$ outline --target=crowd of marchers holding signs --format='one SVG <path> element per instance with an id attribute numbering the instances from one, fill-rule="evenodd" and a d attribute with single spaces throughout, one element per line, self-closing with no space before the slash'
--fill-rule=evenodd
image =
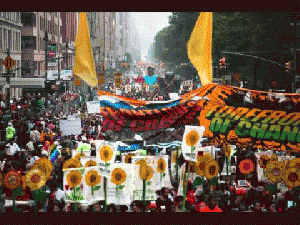
<path id="1" fill-rule="evenodd" d="M 4 212 L 14 211 L 21 212 L 75 212 L 162 212 L 229 212 L 233 211 L 252 212 L 265 212 L 298 211 L 300 207 L 299 202 L 293 202 L 293 206 L 289 206 L 290 194 L 289 190 L 284 194 L 278 194 L 276 203 L 273 195 L 263 186 L 254 187 L 250 186 L 244 189 L 229 185 L 217 185 L 212 189 L 207 188 L 203 191 L 202 184 L 198 186 L 190 179 L 186 189 L 186 199 L 179 191 L 179 181 L 171 177 L 171 185 L 156 191 L 156 199 L 144 201 L 140 200 L 134 200 L 129 204 L 125 205 L 119 204 L 110 204 L 106 205 L 104 201 L 100 200 L 88 205 L 84 205 L 79 202 L 67 202 L 64 193 L 64 165 L 66 161 L 77 157 L 78 151 L 84 144 L 88 147 L 91 156 L 96 156 L 97 149 L 94 143 L 98 140 L 104 140 L 114 142 L 111 137 L 111 132 L 101 133 L 99 115 L 94 116 L 86 114 L 86 105 L 81 103 L 75 95 L 69 105 L 70 109 L 69 114 L 81 113 L 81 122 L 82 131 L 80 135 L 63 135 L 58 122 L 67 118 L 67 113 L 64 113 L 63 103 L 64 99 L 58 96 L 48 98 L 50 107 L 44 107 L 43 99 L 40 95 L 34 96 L 28 95 L 18 101 L 14 100 L 10 110 L 2 109 L 1 122 L 1 147 L 1 187 L 0 210 Z M 30 188 L 25 178 L 27 173 L 36 167 L 36 162 L 45 159 L 51 161 L 53 169 L 39 193 Z M 119 153 L 113 160 L 118 163 L 124 163 L 125 159 Z M 22 180 L 8 180 L 11 174 Z M 44 194 L 44 198 L 36 198 Z M 15 191 L 19 188 L 18 183 L 20 187 L 20 192 Z"/>

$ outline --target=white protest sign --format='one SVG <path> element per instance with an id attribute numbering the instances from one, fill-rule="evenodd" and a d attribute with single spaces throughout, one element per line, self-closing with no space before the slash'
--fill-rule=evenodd
<path id="1" fill-rule="evenodd" d="M 169 93 L 169 96 L 171 100 L 177 100 L 178 98 L 178 93 Z"/>
<path id="2" fill-rule="evenodd" d="M 186 163 L 185 163 L 181 166 L 180 171 L 180 181 L 178 189 L 178 195 L 184 196 L 183 195 L 183 182 L 185 175 L 186 169 L 185 171 L 186 167 Z"/>
<path id="3" fill-rule="evenodd" d="M 184 157 L 188 160 L 193 160 L 193 159 L 195 156 L 196 148 L 197 148 L 201 146 L 201 142 L 203 135 L 204 130 L 205 132 L 205 127 L 203 126 L 192 126 L 186 125 L 185 127 L 185 131 L 183 136 L 182 147 L 182 153 Z M 194 148 L 191 146 L 192 144 L 195 148 Z"/>
<path id="4" fill-rule="evenodd" d="M 156 186 L 156 190 L 160 190 L 163 187 L 172 188 L 171 182 L 170 181 L 170 177 L 168 167 L 168 155 L 164 155 L 156 159 L 155 166 L 155 172 Z M 163 173 L 159 173 L 158 170 L 158 161 L 160 158 L 164 160 L 166 164 L 165 167 L 165 171 Z"/>
<path id="5" fill-rule="evenodd" d="M 77 119 L 67 120 L 60 120 L 60 129 L 63 135 L 67 136 L 70 135 L 80 135 L 82 133 L 81 122 L 81 118 L 75 118 Z"/>
<path id="6" fill-rule="evenodd" d="M 257 177 L 259 181 L 266 181 L 268 180 L 266 176 L 264 176 L 264 173 L 263 168 L 261 168 L 258 162 L 257 169 Z M 255 153 L 255 155 L 257 159 L 258 161 L 262 155 L 266 155 L 270 157 L 272 155 L 272 151 L 263 151 L 265 152 L 261 152 Z"/>
<path id="7" fill-rule="evenodd" d="M 97 201 L 104 200 L 104 195 L 103 180 L 104 180 L 99 170 L 99 167 L 95 166 L 93 167 L 91 167 L 85 168 L 85 175 L 83 183 L 84 187 L 85 185 L 85 190 L 84 195 L 85 193 L 85 198 L 88 202 L 92 203 Z M 87 182 L 87 181 L 95 179 L 100 182 L 93 186 L 89 186 Z M 95 177 L 90 177 L 93 176 Z M 99 178 L 100 176 L 100 180 Z"/>
<path id="8" fill-rule="evenodd" d="M 87 108 L 87 110 L 89 114 L 96 113 L 100 113 L 100 101 L 88 101 L 86 102 Z"/>
<path id="9" fill-rule="evenodd" d="M 131 204 L 132 200 L 133 190 L 133 182 L 135 178 L 134 174 L 135 170 L 135 166 L 130 164 L 126 164 L 120 163 L 118 164 L 113 164 L 111 168 L 111 170 L 112 174 L 115 170 L 122 170 L 122 172 L 125 172 L 125 180 L 122 184 L 118 185 L 117 185 L 112 181 L 113 177 L 110 177 L 107 181 L 108 186 L 107 191 L 107 203 L 110 204 L 115 204 L 122 205 L 126 204 L 127 205 Z"/>
<path id="10" fill-rule="evenodd" d="M 153 175 L 151 179 L 147 181 L 146 182 L 146 186 L 145 199 L 151 201 L 157 200 L 156 199 L 156 191 L 155 172 L 155 168 L 153 164 L 147 164 L 152 168 L 153 172 Z M 139 172 L 140 168 L 140 165 L 134 165 L 135 167 L 135 182 L 133 194 L 133 200 L 143 200 L 143 182 L 140 178 Z"/>
<path id="11" fill-rule="evenodd" d="M 138 161 L 143 159 L 144 160 L 149 164 L 155 164 L 156 160 L 156 156 L 132 156 L 132 158 L 131 156 L 132 164 L 134 164 Z"/>
<path id="12" fill-rule="evenodd" d="M 71 168 L 73 169 L 68 169 L 64 170 L 63 184 L 64 184 L 63 188 L 65 192 L 66 200 L 66 202 L 74 202 L 87 203 L 88 201 L 88 199 L 86 197 L 86 186 L 84 185 L 85 169 L 83 168 Z M 80 179 L 80 181 L 78 185 L 74 188 L 71 188 L 67 181 L 68 180 L 76 180 L 74 179 Z M 73 173 L 73 177 L 74 178 L 68 177 L 72 175 L 69 173 Z M 75 171 L 76 174 L 74 174 Z"/>

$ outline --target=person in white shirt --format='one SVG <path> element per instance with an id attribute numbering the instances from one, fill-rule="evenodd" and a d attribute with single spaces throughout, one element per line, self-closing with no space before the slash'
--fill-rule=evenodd
<path id="1" fill-rule="evenodd" d="M 12 159 L 15 153 L 16 153 L 20 151 L 20 147 L 14 142 L 12 144 L 10 143 L 7 144 L 5 150 L 7 158 L 7 160 Z"/>

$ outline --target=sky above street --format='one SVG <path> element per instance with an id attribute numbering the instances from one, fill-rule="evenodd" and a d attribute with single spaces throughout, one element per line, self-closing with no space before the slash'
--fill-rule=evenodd
<path id="1" fill-rule="evenodd" d="M 135 23 L 139 36 L 141 48 L 141 56 L 143 60 L 145 56 L 146 56 L 150 46 L 150 44 L 154 42 L 154 38 L 157 32 L 161 30 L 165 27 L 169 25 L 169 21 L 168 17 L 171 16 L 171 12 L 132 12 L 130 15 L 132 19 Z"/>

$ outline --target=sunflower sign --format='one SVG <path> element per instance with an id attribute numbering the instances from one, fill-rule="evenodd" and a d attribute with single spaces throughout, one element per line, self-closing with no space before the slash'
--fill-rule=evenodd
<path id="1" fill-rule="evenodd" d="M 156 190 L 158 190 L 162 188 L 163 187 L 172 188 L 172 186 L 170 182 L 170 179 L 168 167 L 168 156 L 166 155 L 162 156 L 161 156 L 156 160 L 155 165 L 156 169 L 155 174 L 156 186 Z"/>
<path id="2" fill-rule="evenodd" d="M 205 128 L 204 126 L 192 126 L 186 125 L 185 127 L 185 131 L 183 136 L 182 147 L 182 153 L 184 157 L 188 160 L 195 160 L 194 158 L 195 156 L 196 148 L 200 146 L 200 143 L 202 139 Z"/>
<path id="3" fill-rule="evenodd" d="M 93 166 L 86 168 L 84 171 L 84 178 L 83 182 L 85 193 L 84 191 L 85 198 L 87 201 L 92 202 L 103 200 L 104 200 L 103 181 L 103 177 L 101 174 L 98 166 Z"/>
<path id="4" fill-rule="evenodd" d="M 65 169 L 64 173 L 63 184 L 64 184 L 63 188 L 65 192 L 67 202 L 74 202 L 87 203 L 86 193 L 86 186 L 84 185 L 85 169 L 86 168 L 72 168 L 70 169 Z"/>
<path id="5" fill-rule="evenodd" d="M 108 178 L 110 175 L 112 162 L 113 164 L 115 160 L 115 153 L 113 146 L 107 144 L 103 144 L 99 149 L 98 151 L 97 158 L 97 162 L 100 167 L 100 169 L 101 173 L 106 175 Z"/>
<path id="6" fill-rule="evenodd" d="M 141 161 L 143 162 L 139 162 L 139 164 L 135 164 L 135 182 L 133 194 L 133 200 L 143 200 L 143 182 L 145 182 L 145 200 L 156 200 L 156 186 L 154 174 L 155 172 L 155 168 L 154 164 L 149 164 L 145 162 L 147 161 Z"/>
<path id="7" fill-rule="evenodd" d="M 259 165 L 257 167 L 257 174 L 258 180 L 262 181 L 266 181 L 267 179 L 267 178 L 264 172 L 264 169 L 266 169 L 267 164 L 270 160 L 270 156 L 272 155 L 272 151 L 263 151 L 265 152 L 261 152 L 255 153 L 255 155 L 259 163 Z"/>
<path id="8" fill-rule="evenodd" d="M 117 204 L 121 205 L 126 204 L 131 204 L 132 200 L 133 190 L 132 186 L 133 180 L 135 178 L 134 174 L 135 166 L 130 164 L 126 164 L 120 163 L 121 164 L 116 164 L 112 165 L 110 178 L 108 179 L 107 202 L 109 204 L 114 203 L 112 204 Z"/>

